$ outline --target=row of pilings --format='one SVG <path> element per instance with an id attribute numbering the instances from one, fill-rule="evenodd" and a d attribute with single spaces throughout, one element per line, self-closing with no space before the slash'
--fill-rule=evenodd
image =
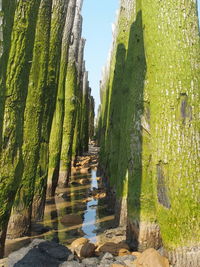
<path id="1" fill-rule="evenodd" d="M 142 251 L 150 247 L 159 248 L 164 247 L 167 256 L 174 267 L 200 266 L 200 223 L 199 210 L 200 144 L 200 127 L 199 123 L 200 105 L 200 46 L 197 10 L 197 4 L 193 1 L 183 1 L 135 0 L 121 1 L 117 20 L 113 28 L 113 43 L 107 64 L 103 70 L 103 77 L 101 83 L 101 103 L 98 116 L 97 139 L 101 147 L 100 154 L 100 164 L 102 172 L 110 189 L 110 194 L 114 195 L 116 202 L 116 216 L 117 224 L 127 224 L 127 239 L 132 248 Z"/>
<path id="2" fill-rule="evenodd" d="M 72 161 L 79 155 L 87 151 L 89 139 L 93 136 L 94 110 L 94 102 L 88 80 L 88 73 L 85 68 L 84 53 L 85 39 L 82 38 L 82 18 L 81 14 L 82 0 L 35 0 L 25 1 L 1 0 L 1 11 L 0 30 L 1 34 L 0 53 L 0 256 L 3 256 L 6 236 L 10 238 L 20 237 L 30 233 L 31 222 L 43 219 L 46 194 L 53 197 L 58 183 L 64 186 L 68 183 Z"/>

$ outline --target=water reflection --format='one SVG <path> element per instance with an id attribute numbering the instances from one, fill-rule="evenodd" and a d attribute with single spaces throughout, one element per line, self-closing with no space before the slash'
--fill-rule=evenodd
<path id="1" fill-rule="evenodd" d="M 15 250 L 16 250 L 25 245 L 34 238 L 43 238 L 47 240 L 52 240 L 68 246 L 73 240 L 83 236 L 95 242 L 97 241 L 97 234 L 101 228 L 103 229 L 108 228 L 113 224 L 114 216 L 112 210 L 109 210 L 108 205 L 108 201 L 105 199 L 98 199 L 93 192 L 100 192 L 101 188 L 99 178 L 96 173 L 96 169 L 92 169 L 90 173 L 73 175 L 71 182 L 68 188 L 59 188 L 57 189 L 55 198 L 48 198 L 46 202 L 45 213 L 44 220 L 33 227 L 32 237 L 25 237 L 20 239 L 9 241 L 7 243 L 7 250 L 6 255 Z M 65 215 L 73 214 L 80 215 L 83 223 L 81 224 L 66 225 L 60 222 Z"/>
<path id="2" fill-rule="evenodd" d="M 54 230 L 45 234 L 45 238 L 52 240 L 57 238 L 60 243 L 65 244 L 69 244 L 75 239 L 83 236 L 95 242 L 97 241 L 97 234 L 102 227 L 104 228 L 109 227 L 112 225 L 114 217 L 112 214 L 113 212 L 108 208 L 106 200 L 96 198 L 94 192 L 98 192 L 98 190 L 101 190 L 99 184 L 99 177 L 97 177 L 97 173 L 96 169 L 92 169 L 90 173 L 86 174 L 81 174 L 73 175 L 71 182 L 68 188 L 58 188 L 56 193 L 55 202 L 47 201 L 45 212 L 45 216 L 43 224 L 46 226 L 50 227 Z M 67 226 L 61 223 L 61 219 L 65 216 L 70 214 L 77 214 L 81 216 L 84 223 Z M 53 210 L 57 212 L 57 217 L 53 216 L 52 215 Z M 84 185 L 80 184 L 81 181 Z"/>
<path id="3" fill-rule="evenodd" d="M 93 242 L 97 242 L 96 237 L 97 223 L 96 225 L 97 217 L 97 210 L 98 200 L 95 200 L 93 197 L 87 204 L 87 208 L 84 215 L 84 220 L 82 228 L 85 234 L 84 238 L 85 237 L 92 240 Z M 94 189 L 98 189 L 98 183 L 96 177 L 96 170 L 92 170 L 92 175 L 91 184 L 91 188 L 90 186 L 91 191 Z M 87 222 L 91 222 L 92 223 L 91 225 L 87 225 Z"/>

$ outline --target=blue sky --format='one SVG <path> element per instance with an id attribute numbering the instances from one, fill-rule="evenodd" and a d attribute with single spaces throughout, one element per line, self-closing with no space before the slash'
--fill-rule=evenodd
<path id="1" fill-rule="evenodd" d="M 99 82 L 101 78 L 101 71 L 106 62 L 109 50 L 111 46 L 112 38 L 112 30 L 111 26 L 115 19 L 116 15 L 116 11 L 119 6 L 119 0 L 84 0 L 82 13 L 83 17 L 83 37 L 86 38 L 85 57 L 86 63 L 86 67 L 89 72 L 89 77 L 90 85 L 92 89 L 92 95 L 94 96 L 96 105 L 95 110 L 97 111 L 98 106 L 100 102 L 99 91 Z M 198 0 L 199 8 L 199 15 L 200 13 L 200 0 Z"/>
<path id="2" fill-rule="evenodd" d="M 82 13 L 83 17 L 83 37 L 86 38 L 85 57 L 86 63 L 86 67 L 89 72 L 89 77 L 90 85 L 92 89 L 92 94 L 95 98 L 96 112 L 100 102 L 99 93 L 99 82 L 101 78 L 101 72 L 102 68 L 105 64 L 111 44 L 112 40 L 112 30 L 111 26 L 115 19 L 115 15 L 119 5 L 119 0 L 84 0 L 83 5 Z"/>

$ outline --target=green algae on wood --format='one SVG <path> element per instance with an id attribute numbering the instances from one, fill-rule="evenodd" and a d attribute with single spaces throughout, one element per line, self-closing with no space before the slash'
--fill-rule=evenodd
<path id="1" fill-rule="evenodd" d="M 24 166 L 23 174 L 19 189 L 17 193 L 9 224 L 8 231 L 9 238 L 15 238 L 23 236 L 29 233 L 31 222 L 31 214 L 32 202 L 34 194 L 35 178 L 37 168 L 40 145 L 41 126 L 42 124 L 41 118 L 42 114 L 46 83 L 48 62 L 49 40 L 50 32 L 51 14 L 52 2 L 49 0 L 42 0 L 40 5 L 37 22 L 36 29 L 32 63 L 29 79 L 28 94 L 27 93 L 26 105 L 24 115 L 24 124 L 23 145 L 22 149 Z"/>
<path id="2" fill-rule="evenodd" d="M 118 223 L 124 223 L 128 217 L 128 235 L 129 241 L 133 247 L 142 250 L 148 247 L 159 247 L 160 243 L 160 233 L 158 225 L 156 223 L 156 218 L 151 171 L 151 153 L 149 129 L 149 122 L 148 91 L 146 76 L 146 65 L 144 49 L 142 14 L 141 7 L 141 1 L 130 1 L 128 2 L 122 1 L 118 20 L 116 28 L 116 39 L 114 42 L 112 56 L 110 61 L 109 76 L 104 84 L 106 89 L 103 98 L 103 126 L 105 133 L 105 137 L 103 137 L 103 149 L 101 149 L 101 158 L 107 157 L 103 161 L 106 174 L 113 190 L 116 194 L 117 211 Z"/>
<path id="3" fill-rule="evenodd" d="M 63 32 L 69 1 L 61 0 L 53 0 L 52 12 L 50 37 L 49 54 L 48 73 L 47 78 L 47 85 L 45 91 L 45 100 L 43 104 L 42 128 L 41 133 L 41 139 L 39 155 L 39 162 L 37 168 L 36 180 L 34 196 L 32 212 L 32 218 L 35 220 L 41 219 L 43 216 L 47 183 L 48 170 L 49 154 L 49 143 L 50 133 L 55 107 L 59 74 L 61 54 L 61 48 Z"/>
<path id="4" fill-rule="evenodd" d="M 59 178 L 59 184 L 64 185 L 68 183 L 69 177 L 71 171 L 72 151 L 73 144 L 74 132 L 76 121 L 76 117 L 78 105 L 78 58 L 79 46 L 81 41 L 82 25 L 82 17 L 80 13 L 82 5 L 82 1 L 80 0 L 77 6 L 76 11 L 73 28 L 73 42 L 69 50 L 69 54 L 67 72 L 66 78 L 65 93 L 65 109 L 63 125 L 63 130 L 62 143 L 60 163 Z"/>
<path id="5" fill-rule="evenodd" d="M 89 138 L 91 141 L 94 137 L 94 128 L 95 112 L 94 110 L 95 106 L 95 101 L 93 97 L 93 96 L 90 95 L 89 100 Z"/>
<path id="6" fill-rule="evenodd" d="M 34 39 L 35 25 L 40 2 L 39 0 L 35 1 L 32 0 L 28 1 L 19 0 L 17 4 L 14 19 L 11 41 L 10 51 L 7 65 L 6 86 L 6 96 L 4 114 L 3 130 L 2 137 L 3 137 L 2 146 L 0 176 L 1 181 L 0 186 L 0 251 L 1 257 L 3 254 L 6 230 L 10 214 L 17 190 L 20 184 L 23 171 L 22 142 L 23 144 L 23 116 L 28 84 L 28 75 L 31 64 Z"/>
<path id="7" fill-rule="evenodd" d="M 5 102 L 6 82 L 6 72 L 8 59 L 11 43 L 11 36 L 14 19 L 14 14 L 16 6 L 16 1 L 14 0 L 2 0 L 2 4 L 1 8 L 2 8 L 0 15 L 1 22 L 0 29 L 1 34 L 0 47 L 0 150 L 1 152 L 2 138 L 3 123 L 4 107 Z"/>
<path id="8" fill-rule="evenodd" d="M 88 151 L 89 133 L 88 134 L 89 126 L 89 93 L 90 87 L 89 89 L 88 73 L 89 72 L 85 71 L 83 77 L 83 86 L 82 105 L 82 110 L 81 129 L 81 142 L 80 151 L 81 153 L 86 152 Z"/>
<path id="9" fill-rule="evenodd" d="M 61 149 L 62 145 L 63 125 L 65 109 L 65 92 L 67 69 L 68 63 L 69 49 L 71 38 L 72 29 L 74 21 L 75 13 L 75 9 L 76 1 L 71 0 L 69 4 L 64 30 L 62 43 L 61 56 L 60 68 L 58 86 L 58 91 L 55 111 L 54 114 L 53 121 L 51 129 L 50 141 L 49 150 L 50 155 L 49 162 L 48 177 L 48 181 L 47 193 L 50 197 L 55 194 L 55 190 L 57 186 L 59 174 L 60 160 Z"/>
<path id="10" fill-rule="evenodd" d="M 83 64 L 85 64 L 83 60 L 84 58 L 84 49 L 86 40 L 82 38 L 81 37 L 78 54 L 78 59 L 77 64 L 78 62 L 77 73 L 77 104 L 76 119 L 76 123 L 75 127 L 73 140 L 72 155 L 72 159 L 75 165 L 76 163 L 76 159 L 79 154 L 80 156 L 81 137 L 81 130 L 82 110 L 82 106 L 83 86 L 83 77 L 85 65 Z"/>
<path id="11" fill-rule="evenodd" d="M 66 81 L 65 103 L 65 116 L 63 126 L 62 148 L 61 153 L 60 169 L 59 176 L 59 184 L 61 184 L 65 185 L 68 181 L 71 169 L 72 151 L 73 140 L 76 117 L 77 101 L 76 97 L 77 87 L 77 71 L 76 67 L 75 62 L 68 62 L 68 67 Z"/>
<path id="12" fill-rule="evenodd" d="M 200 245 L 199 218 L 199 183 L 198 185 L 200 159 L 199 154 L 199 114 L 200 106 L 199 98 L 200 88 L 199 84 L 200 62 L 200 55 L 199 50 L 200 46 L 198 22 L 196 1 L 191 0 L 187 1 L 179 0 L 175 2 L 171 0 L 164 3 L 157 0 L 152 2 L 148 0 L 143 6 L 143 20 L 145 27 L 144 34 L 147 65 L 149 69 L 148 75 L 149 81 L 151 126 L 152 162 L 152 171 L 155 194 L 157 201 L 157 215 L 162 234 L 163 244 L 168 251 L 175 250 L 169 253 L 169 258 L 175 266 L 184 266 L 195 265 L 199 257 L 198 250 Z M 165 192 L 165 196 L 159 193 Z"/>

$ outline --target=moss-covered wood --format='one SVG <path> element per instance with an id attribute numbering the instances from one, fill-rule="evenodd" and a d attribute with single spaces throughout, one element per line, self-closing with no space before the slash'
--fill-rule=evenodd
<path id="1" fill-rule="evenodd" d="M 1 152 L 2 136 L 3 123 L 4 107 L 5 102 L 6 82 L 6 75 L 7 63 L 10 49 L 11 41 L 11 36 L 14 18 L 14 14 L 16 5 L 16 1 L 14 0 L 3 0 L 1 1 L 0 20 L 0 150 Z"/>
<path id="2" fill-rule="evenodd" d="M 59 184 L 67 184 L 71 170 L 72 151 L 74 132 L 76 121 L 76 113 L 78 105 L 77 89 L 78 85 L 78 66 L 77 68 L 79 46 L 81 38 L 82 26 L 82 17 L 80 13 L 82 5 L 82 1 L 81 0 L 77 2 L 77 7 L 74 21 L 73 30 L 73 43 L 70 48 L 69 53 L 69 59 L 68 63 L 66 80 L 65 93 L 65 111 L 63 125 L 63 133 L 62 140 L 61 157 L 59 175 Z"/>
<path id="3" fill-rule="evenodd" d="M 44 109 L 42 119 L 41 141 L 39 155 L 39 162 L 37 168 L 36 180 L 34 198 L 33 205 L 32 216 L 35 220 L 40 219 L 43 217 L 47 184 L 48 169 L 49 155 L 49 142 L 51 126 L 55 107 L 57 92 L 57 88 L 58 84 L 61 54 L 61 48 L 63 32 L 67 11 L 69 0 L 53 0 L 51 23 L 50 41 L 49 56 L 48 72 L 47 79 L 47 85 L 45 91 L 45 102 L 43 103 Z"/>
<path id="4" fill-rule="evenodd" d="M 183 1 L 162 3 L 158 1 L 126 1 L 122 0 L 114 43 L 110 63 L 101 85 L 101 94 L 102 102 L 99 122 L 101 151 L 100 156 L 104 172 L 109 179 L 118 199 L 122 196 L 120 207 L 127 205 L 124 201 L 128 195 L 128 231 L 127 236 L 133 247 L 142 250 L 149 246 L 154 247 L 160 247 L 160 226 L 163 242 L 174 265 L 181 266 L 198 265 L 199 250 L 198 217 L 198 183 L 199 159 L 198 155 L 199 143 L 199 125 L 197 121 L 199 110 L 199 40 L 196 5 L 195 1 Z"/>
<path id="5" fill-rule="evenodd" d="M 93 97 L 91 96 L 90 95 L 89 104 L 89 138 L 91 141 L 94 137 L 94 127 L 95 111 L 94 112 L 95 105 L 95 101 Z"/>
<path id="6" fill-rule="evenodd" d="M 16 196 L 8 230 L 9 237 L 14 238 L 23 236 L 29 233 L 31 221 L 31 216 L 32 202 L 34 194 L 35 178 L 39 155 L 41 137 L 42 116 L 43 106 L 47 76 L 49 45 L 49 41 L 51 21 L 51 15 L 52 1 L 48 0 L 41 0 L 36 27 L 35 39 L 32 63 L 29 80 L 28 92 L 24 116 L 24 124 L 23 145 L 22 149 L 24 166 L 23 175 L 18 192 Z"/>
<path id="7" fill-rule="evenodd" d="M 143 30 L 141 0 L 137 1 L 121 1 L 121 6 L 116 28 L 115 38 L 109 66 L 106 70 L 108 74 L 104 75 L 104 79 L 102 82 L 102 114 L 101 120 L 102 126 L 101 143 L 101 163 L 103 166 L 104 172 L 107 177 L 116 198 L 116 218 L 118 223 L 122 224 L 126 223 L 128 213 L 128 231 L 127 235 L 130 245 L 135 249 L 143 250 L 148 247 L 160 247 L 160 233 L 158 225 L 156 223 L 156 218 L 151 172 L 151 153 L 149 125 L 150 125 L 149 111 L 148 82 L 146 75 L 146 65 Z"/>
<path id="8" fill-rule="evenodd" d="M 90 87 L 89 89 L 88 73 L 86 70 L 83 75 L 83 86 L 82 105 L 82 110 L 81 129 L 81 143 L 80 150 L 81 154 L 88 151 L 89 133 L 89 93 Z"/>
<path id="9" fill-rule="evenodd" d="M 66 185 L 68 182 L 69 177 L 71 169 L 72 149 L 73 140 L 75 124 L 76 120 L 76 113 L 77 101 L 76 97 L 77 87 L 77 71 L 76 67 L 75 62 L 68 62 L 68 67 L 66 81 L 65 103 L 65 116 L 63 126 L 63 137 L 62 142 L 61 157 L 59 175 L 59 184 L 62 185 Z"/>
<path id="10" fill-rule="evenodd" d="M 187 1 L 179 0 L 175 2 L 171 0 L 166 2 L 146 0 L 143 6 L 143 20 L 145 27 L 144 32 L 146 53 L 146 57 L 148 69 L 150 100 L 151 134 L 152 142 L 152 170 L 155 194 L 157 202 L 157 215 L 161 230 L 164 247 L 169 250 L 169 256 L 173 266 L 197 266 L 200 264 L 199 260 L 200 236 L 199 227 L 200 223 L 199 210 L 199 185 L 198 180 L 200 175 L 199 138 L 200 129 L 199 118 L 200 104 L 199 100 L 200 92 L 200 55 L 199 51 L 200 47 L 199 33 L 196 1 L 191 0 Z"/>
<path id="11" fill-rule="evenodd" d="M 77 100 L 76 119 L 76 123 L 74 131 L 73 143 L 72 154 L 72 159 L 75 166 L 76 163 L 76 159 L 79 154 L 80 154 L 81 138 L 81 129 L 82 109 L 82 105 L 83 85 L 83 70 L 84 60 L 83 62 L 84 56 L 84 49 L 86 40 L 82 38 L 80 41 L 79 49 L 78 54 L 78 62 L 77 72 L 78 70 L 77 77 Z"/>
<path id="12" fill-rule="evenodd" d="M 136 10 L 136 6 L 135 1 L 121 1 L 119 15 L 117 21 L 114 35 L 113 46 L 108 64 L 105 70 L 107 73 L 104 74 L 103 80 L 101 85 L 102 99 L 102 121 L 101 148 L 100 157 L 104 170 L 105 174 L 108 178 L 108 181 L 117 197 L 117 214 L 119 215 L 117 219 L 123 223 L 126 218 L 122 219 L 121 208 L 121 204 L 122 198 L 127 199 L 127 188 L 126 190 L 128 178 L 127 174 L 128 172 L 128 164 L 130 156 L 130 145 L 128 144 L 129 134 L 126 127 L 127 116 L 126 111 L 130 100 L 131 74 L 134 68 L 130 63 L 131 59 L 131 52 L 129 49 L 130 34 L 131 26 L 135 18 Z M 122 209 L 125 215 L 127 210 L 126 205 L 123 205 Z M 129 70 L 128 67 L 128 59 L 129 61 Z M 119 150 L 123 147 L 123 151 Z M 121 131 L 122 128 L 125 132 Z"/>
<path id="13" fill-rule="evenodd" d="M 5 111 L 4 111 L 2 151 L 1 156 L 0 165 L 0 253 L 2 257 L 4 247 L 5 235 L 10 214 L 17 190 L 19 186 L 23 172 L 22 141 L 23 143 L 23 116 L 28 84 L 28 75 L 31 64 L 34 36 L 36 20 L 40 2 L 39 0 L 35 0 L 25 1 L 21 0 L 17 2 L 14 20 L 9 57 L 7 65 Z"/>
<path id="14" fill-rule="evenodd" d="M 149 247 L 159 248 L 161 245 L 160 230 L 157 222 L 151 170 L 152 155 L 151 138 L 151 130 L 150 132 L 151 118 L 149 108 L 149 104 L 150 100 L 149 96 L 148 77 L 146 74 L 148 67 L 146 64 L 143 24 L 143 17 L 141 1 L 137 1 L 136 10 L 136 16 L 134 22 L 131 27 L 130 35 L 129 50 L 130 57 L 127 60 L 128 69 L 131 63 L 133 67 L 130 83 L 131 85 L 130 102 L 126 111 L 128 115 L 126 123 L 126 127 L 129 132 L 129 138 L 128 143 L 130 146 L 131 161 L 129 165 L 128 199 L 128 237 L 130 233 L 131 240 L 136 247 L 140 250 L 143 250 Z M 121 148 L 123 152 L 123 144 Z M 122 158 L 122 164 L 124 162 Z"/>
<path id="15" fill-rule="evenodd" d="M 48 179 L 48 188 L 47 192 L 49 196 L 55 195 L 55 190 L 57 186 L 59 174 L 60 160 L 61 149 L 62 145 L 63 125 L 65 109 L 65 92 L 66 80 L 68 61 L 68 56 L 69 48 L 72 36 L 72 28 L 74 23 L 76 0 L 71 0 L 69 4 L 65 25 L 62 43 L 62 50 L 60 68 L 59 80 L 58 85 L 58 92 L 55 113 L 54 111 L 54 116 L 51 130 L 50 141 L 50 146 L 49 150 L 50 154 L 49 162 Z"/>

